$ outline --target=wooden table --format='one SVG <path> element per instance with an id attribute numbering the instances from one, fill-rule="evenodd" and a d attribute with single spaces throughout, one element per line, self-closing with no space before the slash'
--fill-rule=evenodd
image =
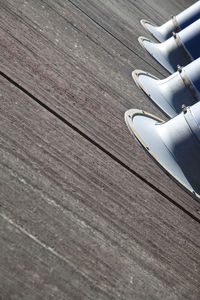
<path id="1" fill-rule="evenodd" d="M 149 36 L 140 25 L 139 20 L 145 18 L 160 24 L 190 5 L 194 1 L 126 0 L 0 0 L 0 57 L 1 67 L 0 86 L 0 235 L 0 300 L 63 299 L 200 299 L 200 204 L 182 190 L 158 168 L 131 136 L 124 122 L 124 112 L 130 108 L 140 108 L 166 119 L 136 86 L 130 76 L 133 69 L 142 69 L 162 78 L 169 76 L 140 46 L 137 40 L 139 35 Z"/>

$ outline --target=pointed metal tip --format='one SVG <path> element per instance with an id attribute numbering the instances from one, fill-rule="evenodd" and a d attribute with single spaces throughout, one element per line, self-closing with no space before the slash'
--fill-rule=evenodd
<path id="1" fill-rule="evenodd" d="M 148 30 L 146 26 L 146 23 L 150 23 L 146 20 L 144 19 L 142 19 L 141 18 L 140 23 L 146 30 Z"/>
<path id="2" fill-rule="evenodd" d="M 143 36 L 139 36 L 141 37 L 138 37 L 138 40 L 141 46 L 146 50 L 146 48 L 144 44 L 146 42 L 153 44 L 159 44 Z"/>
<path id="3" fill-rule="evenodd" d="M 140 22 L 141 25 L 149 32 L 150 32 L 148 26 L 148 25 L 152 27 L 157 27 L 157 25 L 152 22 L 149 21 L 145 19 L 141 19 Z"/>
<path id="4" fill-rule="evenodd" d="M 152 41 L 145 37 L 141 36 L 139 38 L 138 36 L 138 41 L 143 48 L 145 49 L 144 42 L 144 41 L 151 42 L 152 42 Z"/>
<path id="5" fill-rule="evenodd" d="M 132 77 L 136 85 L 139 87 L 137 83 L 137 70 L 136 70 L 132 72 Z"/>

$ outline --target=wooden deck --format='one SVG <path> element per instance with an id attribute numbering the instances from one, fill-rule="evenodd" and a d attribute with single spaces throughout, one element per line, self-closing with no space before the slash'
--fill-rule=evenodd
<path id="1" fill-rule="evenodd" d="M 190 5 L 194 1 L 133 0 L 0 0 L 0 61 L 1 65 L 0 82 L 0 286 L 0 300 L 65 299 L 168 299 L 200 299 L 200 204 L 183 191 L 158 168 L 139 146 L 130 134 L 124 122 L 124 112 L 130 108 L 141 108 L 164 119 L 166 118 L 148 101 L 146 97 L 135 85 L 130 74 L 135 68 L 148 71 L 161 78 L 169 75 L 142 50 L 137 40 L 139 35 L 149 36 L 138 22 L 142 17 L 160 24 Z"/>

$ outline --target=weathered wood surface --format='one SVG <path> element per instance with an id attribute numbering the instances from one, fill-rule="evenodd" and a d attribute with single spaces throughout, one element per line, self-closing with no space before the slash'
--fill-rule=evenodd
<path id="1" fill-rule="evenodd" d="M 199 292 L 199 263 L 200 255 L 199 224 L 152 189 L 147 186 L 121 166 L 50 113 L 5 80 L 1 80 L 1 106 L 0 115 L 1 157 L 1 207 L 0 211 L 1 221 L 1 291 L 2 299 L 27 299 L 36 299 L 41 294 L 42 300 L 51 296 L 55 299 L 68 299 L 68 293 L 72 293 L 74 299 L 127 299 L 148 297 L 154 299 L 197 299 Z"/>
<path id="2" fill-rule="evenodd" d="M 0 141 L 0 243 L 1 247 L 0 258 L 0 299 L 191 299 L 200 299 L 200 274 L 199 204 L 180 189 L 158 169 L 139 147 L 129 133 L 123 121 L 123 114 L 125 110 L 134 106 L 162 116 L 134 85 L 131 79 L 131 71 L 135 68 L 145 69 L 159 76 L 167 74 L 141 50 L 137 42 L 137 36 L 145 33 L 138 22 L 142 17 L 161 22 L 188 5 L 188 1 L 152 1 L 152 9 L 148 9 L 148 2 L 124 1 L 23 1 L 1 0 L 0 37 L 0 50 L 1 71 L 7 79 L 1 78 Z"/>
<path id="3" fill-rule="evenodd" d="M 1 47 L 0 55 L 2 71 L 55 111 L 112 155 L 140 176 L 147 182 L 163 193 L 172 200 L 199 219 L 200 215 L 198 211 L 199 205 L 188 196 L 169 179 L 141 150 L 128 131 L 123 120 L 123 115 L 126 110 L 132 107 L 140 108 L 161 116 L 161 115 L 138 89 L 131 78 L 132 69 L 140 68 L 156 74 L 155 67 L 159 72 L 164 74 L 163 69 L 150 59 L 138 44 L 137 38 L 140 32 L 144 32 L 139 23 L 139 19 L 147 16 L 135 8 L 132 2 L 118 1 L 118 10 L 110 12 L 110 17 L 106 20 L 111 23 L 110 27 L 115 27 L 111 19 L 121 17 L 120 7 L 127 12 L 129 17 L 126 25 L 121 21 L 119 31 L 123 29 L 123 36 L 132 41 L 133 52 L 109 34 L 78 9 L 70 1 L 36 1 L 32 0 L 26 1 L 2 0 L 0 25 Z M 103 18 L 104 10 L 109 11 L 110 7 L 109 1 L 104 1 L 103 11 L 99 18 Z M 94 1 L 98 7 L 95 11 L 101 12 L 98 2 Z M 130 21 L 132 25 L 131 31 L 127 29 Z M 169 17 L 170 13 L 165 12 L 165 18 Z M 117 35 L 117 27 L 112 35 Z M 85 5 L 88 8 L 88 0 Z M 113 7 L 117 4 L 113 2 Z M 132 24 L 130 19 L 132 14 Z M 169 7 L 173 7 L 172 3 Z"/>

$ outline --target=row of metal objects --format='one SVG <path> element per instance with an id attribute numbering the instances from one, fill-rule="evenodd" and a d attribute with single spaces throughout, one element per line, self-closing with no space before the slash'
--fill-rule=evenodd
<path id="1" fill-rule="evenodd" d="M 142 146 L 170 177 L 176 181 L 180 186 L 200 201 L 200 1 L 197 2 L 161 26 L 156 26 L 145 20 L 141 20 L 141 24 L 161 43 L 155 43 L 144 37 L 139 37 L 139 42 L 155 60 L 159 62 L 166 70 L 173 74 L 165 79 L 160 80 L 156 77 L 146 72 L 139 70 L 135 70 L 132 75 L 135 82 L 144 92 L 157 107 L 161 109 L 164 114 L 170 118 L 166 123 L 155 116 L 137 109 L 130 109 L 125 114 L 125 120 L 129 129 Z"/>

